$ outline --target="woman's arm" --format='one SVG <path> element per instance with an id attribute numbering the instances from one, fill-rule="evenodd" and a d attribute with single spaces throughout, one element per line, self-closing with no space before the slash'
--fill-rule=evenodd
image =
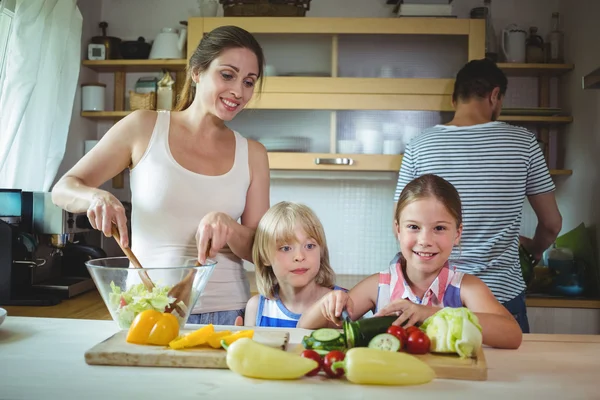
<path id="1" fill-rule="evenodd" d="M 515 349 L 519 347 L 522 341 L 522 332 L 517 322 L 507 309 L 499 303 L 485 283 L 473 275 L 465 274 L 462 280 L 461 289 L 461 299 L 466 307 L 476 314 L 482 327 L 483 344 L 493 347 L 511 349 Z"/>
<path id="2" fill-rule="evenodd" d="M 122 240 L 126 246 L 128 237 L 126 226 L 126 219 L 123 206 L 112 194 L 98 187 L 121 172 L 127 167 L 135 164 L 133 160 L 137 162 L 147 147 L 152 127 L 156 119 L 156 113 L 152 111 L 135 111 L 114 125 L 90 152 L 85 155 L 59 180 L 52 190 L 52 197 L 54 204 L 70 212 L 77 213 L 87 212 L 92 226 L 110 237 L 113 221 L 117 224 Z"/>
<path id="3" fill-rule="evenodd" d="M 248 301 L 245 309 L 244 322 L 244 326 L 255 326 L 256 322 L 256 316 L 258 311 L 258 307 L 260 295 L 255 295 Z"/>
<path id="4" fill-rule="evenodd" d="M 342 311 L 346 308 L 351 319 L 356 320 L 363 316 L 367 312 L 375 308 L 378 290 L 379 274 L 374 274 L 360 282 L 347 293 L 339 290 L 335 290 L 330 292 L 318 301 L 309 309 L 303 313 L 298 323 L 298 328 L 313 329 L 328 327 L 339 328 L 342 322 L 341 317 Z"/>

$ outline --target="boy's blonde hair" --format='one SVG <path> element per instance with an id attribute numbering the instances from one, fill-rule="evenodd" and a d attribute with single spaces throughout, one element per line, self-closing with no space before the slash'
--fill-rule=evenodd
<path id="1" fill-rule="evenodd" d="M 269 209 L 261 219 L 256 230 L 252 252 L 253 259 L 256 270 L 256 281 L 258 290 L 260 294 L 270 299 L 274 298 L 277 280 L 271 266 L 274 253 L 278 247 L 284 244 L 293 242 L 297 240 L 293 230 L 297 227 L 302 228 L 307 235 L 315 240 L 321 249 L 320 268 L 315 280 L 317 284 L 325 287 L 334 288 L 335 274 L 330 265 L 328 248 L 323 227 L 319 219 L 313 211 L 305 205 L 297 203 L 284 201 L 276 204 Z"/>

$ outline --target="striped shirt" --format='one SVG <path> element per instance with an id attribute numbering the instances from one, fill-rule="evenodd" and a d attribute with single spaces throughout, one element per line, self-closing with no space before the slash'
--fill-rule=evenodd
<path id="1" fill-rule="evenodd" d="M 405 279 L 401 259 L 401 253 L 398 253 L 390 263 L 389 268 L 379 274 L 379 280 L 376 312 L 391 302 L 400 299 L 407 299 L 413 303 L 438 307 L 463 307 L 460 295 L 460 289 L 464 273 L 457 271 L 455 267 L 446 262 L 422 298 L 416 296 Z"/>
<path id="2" fill-rule="evenodd" d="M 506 302 L 518 296 L 525 288 L 520 267 L 518 252 L 520 228 L 525 197 L 551 192 L 555 189 L 544 158 L 534 135 L 526 129 L 499 122 L 492 122 L 466 127 L 438 125 L 428 129 L 413 139 L 407 147 L 402 163 L 395 194 L 395 202 L 403 189 L 411 180 L 425 174 L 432 173 L 444 178 L 455 186 L 461 197 L 463 212 L 463 232 L 459 248 L 454 250 L 450 259 L 461 271 L 478 276 L 491 290 L 500 302 Z"/>
<path id="3" fill-rule="evenodd" d="M 269 299 L 262 295 L 259 296 L 259 302 L 257 310 L 255 325 L 258 326 L 295 328 L 301 316 L 301 314 L 294 313 L 285 306 L 279 297 L 278 292 L 275 292 L 275 299 Z M 338 286 L 334 286 L 333 290 L 347 290 Z"/>

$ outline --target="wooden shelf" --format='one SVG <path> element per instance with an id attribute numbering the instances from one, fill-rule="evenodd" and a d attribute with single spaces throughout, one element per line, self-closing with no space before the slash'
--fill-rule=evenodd
<path id="1" fill-rule="evenodd" d="M 435 35 L 466 35 L 470 33 L 472 20 L 466 19 L 434 18 L 328 18 L 308 17 L 300 18 L 278 17 L 226 17 L 206 18 L 198 17 L 188 19 L 188 27 L 202 26 L 202 32 L 206 33 L 218 27 L 228 25 L 235 25 L 255 34 L 267 33 L 278 34 L 412 34 Z"/>
<path id="2" fill-rule="evenodd" d="M 98 72 L 160 72 L 161 69 L 167 69 L 171 71 L 181 71 L 185 70 L 188 61 L 184 59 L 158 59 L 130 60 L 121 59 L 117 60 L 84 60 L 81 64 Z"/>
<path id="3" fill-rule="evenodd" d="M 498 119 L 499 121 L 510 122 L 532 123 L 539 124 L 567 124 L 573 121 L 573 116 L 533 116 L 501 115 Z"/>
<path id="4" fill-rule="evenodd" d="M 504 71 L 507 76 L 559 76 L 565 73 L 573 70 L 574 66 L 573 64 L 560 64 L 528 63 L 498 63 L 498 66 Z"/>
<path id="5" fill-rule="evenodd" d="M 550 171 L 550 175 L 557 176 L 568 176 L 572 175 L 573 171 L 571 170 L 565 170 L 551 169 Z"/>

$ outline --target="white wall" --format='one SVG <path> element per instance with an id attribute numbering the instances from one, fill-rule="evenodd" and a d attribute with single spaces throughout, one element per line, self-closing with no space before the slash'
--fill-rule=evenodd
<path id="1" fill-rule="evenodd" d="M 600 248 L 600 234 L 598 227 L 600 220 L 600 191 L 598 171 L 600 171 L 600 106 L 600 90 L 583 90 L 581 86 L 581 77 L 600 67 L 600 53 L 597 49 L 600 35 L 600 25 L 598 19 L 600 15 L 600 2 L 593 0 L 578 0 L 574 2 L 561 0 L 560 11 L 563 28 L 566 32 L 565 49 L 567 60 L 575 64 L 575 70 L 565 77 L 563 87 L 564 103 L 568 104 L 575 121 L 565 129 L 566 164 L 575 171 L 573 176 L 565 180 L 559 192 L 559 204 L 563 217 L 563 231 L 568 231 L 583 222 L 588 226 L 596 226 L 597 248 Z"/>
<path id="2" fill-rule="evenodd" d="M 330 244 L 333 264 L 338 273 L 369 273 L 381 270 L 396 251 L 397 246 L 391 234 L 391 219 L 395 174 L 369 175 L 370 179 L 364 179 L 364 175 L 339 175 L 327 180 L 318 179 L 322 174 L 301 174 L 303 178 L 281 178 L 281 173 L 274 177 L 272 187 L 272 202 L 288 199 L 304 202 L 313 207 L 323 220 Z M 142 36 L 151 41 L 163 26 L 178 27 L 180 21 L 199 14 L 196 0 L 103 0 L 100 7 L 91 0 L 79 0 L 84 16 L 84 37 L 81 42 L 86 46 L 90 37 L 99 34 L 98 21 L 108 21 L 108 35 L 128 40 Z M 260 111 L 242 115 L 231 123 L 232 127 L 249 136 L 268 134 L 299 135 L 309 131 L 314 144 L 326 142 L 323 136 L 328 135 L 329 121 L 327 112 Z M 576 157 L 578 147 L 586 148 L 587 138 L 581 124 L 588 125 L 581 118 L 582 109 L 574 113 L 576 121 L 571 130 L 580 132 L 569 132 L 567 136 L 580 138 L 576 143 L 567 142 L 568 155 L 565 167 L 575 169 L 574 177 L 557 179 L 561 210 L 565 216 L 565 228 L 572 227 L 582 220 L 590 221 L 591 211 L 583 182 L 588 171 Z M 537 26 L 541 35 L 545 37 L 549 30 L 552 11 L 558 10 L 559 0 L 493 0 L 494 24 L 499 37 L 501 28 L 510 23 L 517 23 L 524 27 Z M 384 0 L 313 0 L 308 17 L 390 17 L 392 8 Z M 65 168 L 81 156 L 83 136 L 88 137 L 96 125 L 99 138 L 112 126 L 106 122 L 96 123 L 79 118 L 79 97 L 76 102 L 70 139 L 70 152 L 64 163 Z M 535 106 L 537 102 L 537 86 L 534 78 L 518 78 L 510 80 L 507 106 Z M 377 112 L 374 118 L 379 120 L 394 119 L 406 122 L 407 117 L 418 126 L 431 124 L 441 117 L 435 113 L 419 116 L 389 112 Z M 480 0 L 455 0 L 453 4 L 455 12 L 459 17 L 467 17 L 471 8 L 482 5 Z M 321 50 L 305 50 L 299 58 L 310 67 L 323 62 Z M 280 43 L 265 43 L 266 50 L 274 62 L 282 61 L 286 56 Z M 530 210 L 524 214 L 523 232 L 532 236 L 535 225 L 535 217 Z M 98 79 L 108 84 L 107 93 L 107 108 L 112 106 L 111 74 L 99 74 Z M 129 199 L 129 194 L 126 190 L 113 190 L 121 199 Z M 132 87 L 139 74 L 129 74 L 127 86 Z M 323 42 L 318 38 L 305 38 L 321 49 Z M 593 34 L 583 38 L 591 42 L 585 49 L 593 48 Z M 566 30 L 576 30 L 573 22 Z M 595 118 L 595 112 L 589 111 L 589 118 Z M 581 75 L 576 71 L 573 76 Z"/>

